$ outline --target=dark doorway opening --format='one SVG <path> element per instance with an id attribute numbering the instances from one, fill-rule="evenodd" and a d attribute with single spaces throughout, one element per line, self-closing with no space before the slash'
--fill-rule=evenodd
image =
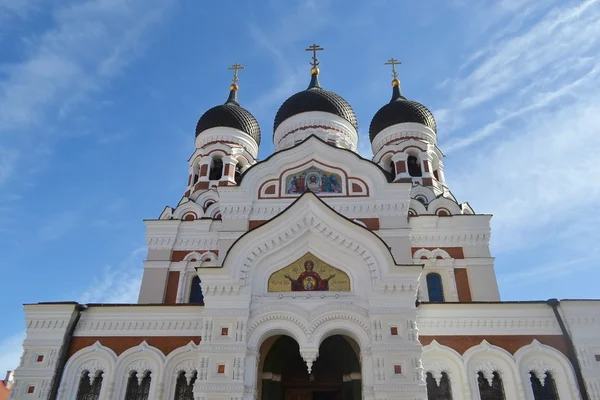
<path id="1" fill-rule="evenodd" d="M 360 364 L 358 356 L 358 345 L 350 338 L 340 335 L 334 335 L 324 340 L 319 349 L 319 355 L 313 366 L 310 375 L 305 363 L 300 354 L 299 347 L 295 340 L 287 336 L 280 336 L 272 345 L 268 351 L 262 370 L 261 400 L 361 400 L 362 392 L 360 373 Z"/>

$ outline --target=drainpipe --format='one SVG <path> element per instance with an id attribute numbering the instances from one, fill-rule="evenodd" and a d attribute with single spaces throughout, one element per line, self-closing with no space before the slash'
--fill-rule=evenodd
<path id="1" fill-rule="evenodd" d="M 68 358 L 68 352 L 74 332 L 80 319 L 82 312 L 87 309 L 87 305 L 77 304 L 67 327 L 60 350 L 57 364 L 51 383 L 50 394 L 47 400 L 56 400 L 57 398 L 58 392 L 63 375 L 65 366 Z"/>
<path id="2" fill-rule="evenodd" d="M 552 308 L 563 335 L 567 341 L 568 351 L 568 358 L 573 366 L 578 387 L 582 400 L 591 400 L 587 390 L 582 372 L 581 366 L 577 357 L 576 351 L 574 343 L 560 314 L 559 309 L 560 301 L 555 298 L 547 300 L 547 304 Z"/>

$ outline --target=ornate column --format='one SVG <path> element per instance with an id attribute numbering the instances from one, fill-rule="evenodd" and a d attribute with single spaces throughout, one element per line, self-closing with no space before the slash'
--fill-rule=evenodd
<path id="1" fill-rule="evenodd" d="M 235 168 L 238 163 L 238 161 L 235 157 L 231 156 L 226 156 L 222 158 L 223 164 L 223 174 L 219 183 L 219 186 L 231 186 L 236 184 L 235 179 Z"/>
<path id="2" fill-rule="evenodd" d="M 244 381 L 244 388 L 243 400 L 254 400 L 258 399 L 258 390 L 257 385 L 259 377 L 258 376 L 258 367 L 259 363 L 260 355 L 257 349 L 248 349 L 245 360 Z"/>
<path id="3" fill-rule="evenodd" d="M 209 176 L 210 168 L 212 161 L 212 157 L 208 155 L 204 155 L 200 160 L 198 164 L 199 171 L 198 176 L 199 174 L 198 182 L 193 186 L 192 192 L 199 190 L 204 190 L 209 188 Z"/>
<path id="4" fill-rule="evenodd" d="M 412 179 L 408 173 L 407 164 L 408 154 L 402 152 L 398 152 L 400 153 L 395 153 L 392 157 L 392 161 L 395 165 L 396 175 L 394 181 L 397 181 L 401 179 Z"/>
<path id="5" fill-rule="evenodd" d="M 428 186 L 432 186 L 433 182 L 433 178 L 434 178 L 432 169 L 433 167 L 433 154 L 429 151 L 425 153 L 421 153 L 422 163 L 422 173 L 423 185 Z"/>

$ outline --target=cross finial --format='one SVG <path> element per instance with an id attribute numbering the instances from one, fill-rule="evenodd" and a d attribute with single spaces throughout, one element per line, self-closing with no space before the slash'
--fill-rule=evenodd
<path id="1" fill-rule="evenodd" d="M 234 74 L 232 84 L 235 85 L 236 85 L 239 80 L 238 75 L 238 71 L 241 70 L 245 69 L 246 68 L 242 65 L 238 63 L 236 63 L 227 69 L 235 71 L 234 72 Z"/>
<path id="2" fill-rule="evenodd" d="M 394 80 L 396 80 L 398 76 L 395 66 L 398 65 L 402 64 L 403 63 L 393 58 L 392 58 L 385 62 L 385 65 L 391 65 L 392 67 L 392 75 Z"/>
<path id="3" fill-rule="evenodd" d="M 313 61 L 309 64 L 311 64 L 313 68 L 317 68 L 317 67 L 319 64 L 319 62 L 317 58 L 317 51 L 320 51 L 325 49 L 316 44 L 314 44 L 305 49 L 307 51 L 312 51 L 313 53 L 312 59 Z"/>

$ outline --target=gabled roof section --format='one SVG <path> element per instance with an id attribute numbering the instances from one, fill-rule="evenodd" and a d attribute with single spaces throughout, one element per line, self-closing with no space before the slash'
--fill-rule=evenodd
<path id="1" fill-rule="evenodd" d="M 239 251 L 243 253 L 252 251 L 253 238 L 266 237 L 282 230 L 294 230 L 293 224 L 298 220 L 298 215 L 302 215 L 309 219 L 311 218 L 318 219 L 323 228 L 329 224 L 338 226 L 345 236 L 355 239 L 361 238 L 360 242 L 365 246 L 365 242 L 369 243 L 369 249 L 372 253 L 385 260 L 388 266 L 397 265 L 390 248 L 379 236 L 363 226 L 347 218 L 333 209 L 314 193 L 307 191 L 298 198 L 282 212 L 262 225 L 248 231 L 238 238 L 229 249 L 222 263 L 223 268 L 232 262 L 232 255 Z"/>
<path id="2" fill-rule="evenodd" d="M 321 143 L 328 148 L 328 151 L 345 153 L 351 155 L 356 158 L 356 160 L 370 164 L 382 174 L 388 182 L 392 182 L 393 178 L 390 173 L 371 160 L 363 157 L 351 150 L 345 148 L 341 148 L 327 142 L 313 134 L 308 137 L 294 146 L 273 153 L 265 159 L 260 161 L 253 165 L 242 174 L 238 182 L 240 186 L 245 177 L 266 164 L 279 157 L 285 156 L 287 154 L 296 152 L 304 146 L 305 146 L 313 140 Z"/>

